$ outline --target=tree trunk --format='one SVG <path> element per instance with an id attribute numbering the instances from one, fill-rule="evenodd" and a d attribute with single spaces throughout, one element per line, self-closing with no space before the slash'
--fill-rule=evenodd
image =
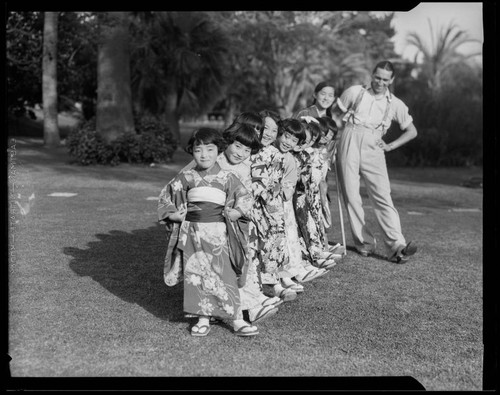
<path id="1" fill-rule="evenodd" d="M 300 75 L 292 79 L 288 92 L 287 99 L 285 105 L 285 113 L 291 116 L 294 108 L 299 96 L 304 90 L 306 84 L 305 84 L 307 77 L 307 70 L 305 67 L 300 74 Z"/>
<path id="2" fill-rule="evenodd" d="M 100 15 L 99 21 L 101 30 L 98 57 L 98 79 L 96 121 L 96 131 L 109 143 L 115 140 L 124 133 L 135 133 L 132 106 L 130 75 L 130 62 L 128 29 L 126 12 L 105 12 Z"/>
<path id="3" fill-rule="evenodd" d="M 230 97 L 227 101 L 226 111 L 224 115 L 224 128 L 227 128 L 233 121 L 235 117 L 234 115 L 236 111 L 234 100 L 230 100 L 232 99 Z"/>
<path id="4" fill-rule="evenodd" d="M 60 139 L 58 123 L 58 106 L 57 83 L 57 45 L 58 37 L 57 33 L 58 27 L 58 12 L 45 12 L 44 17 L 44 30 L 43 61 L 42 65 L 43 71 L 42 83 L 43 97 L 43 107 L 44 145 L 52 147 L 60 145 Z"/>
<path id="5" fill-rule="evenodd" d="M 169 86 L 168 91 L 165 96 L 165 101 L 166 101 L 164 114 L 163 115 L 164 120 L 168 123 L 173 138 L 176 140 L 177 144 L 181 144 L 179 121 L 178 111 L 177 113 L 178 102 L 177 87 L 173 78 L 172 78 L 168 85 Z"/>

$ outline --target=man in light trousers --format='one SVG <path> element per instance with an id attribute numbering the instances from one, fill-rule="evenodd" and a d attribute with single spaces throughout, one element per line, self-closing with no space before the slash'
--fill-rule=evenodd
<path id="1" fill-rule="evenodd" d="M 337 158 L 342 195 L 347 211 L 356 250 L 365 258 L 376 250 L 376 238 L 367 226 L 360 193 L 360 176 L 363 179 L 373 206 L 375 215 L 382 232 L 387 258 L 392 262 L 403 263 L 418 250 L 414 242 L 407 243 L 402 233 L 399 215 L 393 204 L 385 157 L 385 152 L 391 151 L 400 147 L 416 137 L 417 131 L 406 105 L 389 91 L 389 87 L 394 81 L 394 67 L 390 61 L 381 61 L 374 67 L 370 87 L 355 85 L 345 90 L 337 102 L 335 118 L 341 115 L 345 126 L 341 134 L 338 145 Z M 399 138 L 387 144 L 381 139 L 392 122 L 396 120 L 403 131 Z"/>

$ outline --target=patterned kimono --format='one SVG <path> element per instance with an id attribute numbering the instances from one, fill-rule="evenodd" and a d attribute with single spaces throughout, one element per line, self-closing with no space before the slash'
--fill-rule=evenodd
<path id="1" fill-rule="evenodd" d="M 325 211 L 324 205 L 328 205 L 328 200 L 320 193 L 320 185 L 322 180 L 325 180 L 328 170 L 328 163 L 324 159 L 324 149 L 312 148 L 306 149 L 311 155 L 311 178 L 309 186 L 306 190 L 307 199 L 309 203 L 312 219 L 308 220 L 309 225 L 308 228 L 313 228 L 315 224 L 319 237 L 312 241 L 313 244 L 310 251 L 314 258 L 316 258 L 317 252 L 324 251 L 328 243 L 327 237 L 327 233 L 325 225 L 324 211 Z"/>
<path id="2" fill-rule="evenodd" d="M 294 277 L 300 274 L 304 274 L 308 271 L 303 267 L 310 262 L 304 262 L 302 258 L 302 253 L 298 230 L 298 225 L 296 221 L 293 199 L 293 197 L 288 200 L 283 200 L 286 243 L 289 255 L 289 259 L 287 263 L 284 264 L 283 268 L 280 272 L 280 277 Z M 284 153 L 285 161 L 285 170 L 283 180 L 283 189 L 287 189 L 293 194 L 294 194 L 298 178 L 298 170 L 294 155 L 290 152 Z"/>
<path id="3" fill-rule="evenodd" d="M 261 287 L 258 272 L 257 262 L 250 259 L 250 254 L 248 254 L 248 263 L 245 281 L 243 287 L 238 288 L 240 292 L 241 310 L 247 310 L 261 306 L 260 300 L 263 295 L 261 291 Z M 231 164 L 227 159 L 224 153 L 219 155 L 217 161 L 222 169 L 233 172 L 243 184 L 250 194 L 252 190 L 251 169 L 251 163 L 250 158 L 236 165 Z M 247 249 L 248 253 L 249 243 L 249 227 L 251 224 L 251 210 L 249 210 L 247 217 L 242 220 L 248 220 L 247 224 L 246 231 L 243 235 L 243 243 Z M 251 199 L 253 205 L 253 196 Z"/>
<path id="4" fill-rule="evenodd" d="M 250 255 L 247 254 L 248 261 L 246 267 L 247 271 L 244 280 L 244 285 L 239 288 L 240 295 L 241 309 L 246 310 L 260 306 L 260 300 L 262 295 L 260 281 L 258 274 L 257 262 L 254 260 L 250 260 Z M 217 162 L 223 170 L 229 171 L 235 174 L 249 192 L 252 192 L 252 184 L 250 172 L 251 163 L 250 158 L 238 164 L 234 165 L 229 162 L 225 154 L 222 153 L 217 156 Z M 242 243 L 248 251 L 249 235 L 249 225 L 250 215 L 250 209 L 247 215 L 249 218 L 242 218 L 239 223 L 243 230 L 240 234 Z M 193 160 L 181 170 L 193 169 L 196 164 Z"/>
<path id="5" fill-rule="evenodd" d="M 299 237 L 302 249 L 303 258 L 313 263 L 325 249 L 325 236 L 326 232 L 322 218 L 322 205 L 320 196 L 319 185 L 324 174 L 325 166 L 319 151 L 313 148 L 307 148 L 306 150 L 294 153 L 298 169 L 299 175 L 295 194 L 294 195 L 294 205 L 296 218 L 299 230 Z"/>
<path id="6" fill-rule="evenodd" d="M 288 255 L 285 230 L 281 180 L 283 176 L 284 166 L 284 157 L 276 147 L 269 145 L 251 157 L 252 194 L 254 199 L 251 217 L 249 250 L 250 258 L 259 269 L 261 282 L 265 284 L 275 284 L 279 282 L 278 269 L 288 262 Z"/>
<path id="7" fill-rule="evenodd" d="M 212 169 L 201 171 L 194 169 L 182 171 L 163 188 L 159 197 L 158 210 L 159 219 L 166 222 L 169 239 L 164 271 L 165 283 L 170 286 L 175 285 L 183 278 L 184 292 L 184 312 L 189 316 L 205 315 L 228 319 L 236 319 L 240 313 L 240 301 L 238 287 L 238 278 L 245 270 L 246 257 L 244 249 L 235 234 L 238 230 L 234 223 L 225 220 L 223 213 L 225 207 L 235 208 L 243 213 L 248 212 L 251 206 L 250 195 L 235 175 L 230 172 L 222 170 L 216 162 Z M 184 207 L 187 208 L 186 219 L 180 224 L 172 224 L 166 217 Z"/>

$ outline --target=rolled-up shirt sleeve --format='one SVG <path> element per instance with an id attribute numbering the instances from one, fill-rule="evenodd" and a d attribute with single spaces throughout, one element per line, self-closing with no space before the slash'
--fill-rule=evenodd
<path id="1" fill-rule="evenodd" d="M 337 100 L 338 107 L 344 112 L 344 113 L 348 111 L 349 108 L 351 108 L 355 101 L 362 87 L 361 85 L 356 85 L 358 86 L 353 86 L 345 90 L 342 94 Z"/>
<path id="2" fill-rule="evenodd" d="M 392 119 L 400 125 L 400 129 L 403 130 L 407 128 L 413 121 L 412 117 L 409 113 L 408 107 L 400 99 L 396 98 L 393 102 L 394 110 Z"/>

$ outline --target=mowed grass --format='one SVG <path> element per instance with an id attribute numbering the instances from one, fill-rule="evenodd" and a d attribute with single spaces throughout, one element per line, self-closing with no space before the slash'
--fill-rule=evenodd
<path id="1" fill-rule="evenodd" d="M 305 285 L 305 292 L 294 301 L 283 304 L 276 316 L 259 324 L 260 335 L 254 338 L 238 338 L 225 325 L 214 325 L 207 338 L 194 338 L 188 333 L 192 321 L 184 319 L 182 311 L 182 286 L 168 287 L 163 283 L 163 262 L 166 245 L 164 229 L 156 222 L 156 199 L 161 189 L 191 157 L 178 150 L 172 164 L 152 167 L 126 164 L 111 168 L 99 166 L 85 167 L 70 165 L 65 148 L 43 149 L 39 141 L 15 137 L 10 164 L 15 173 L 10 180 L 9 207 L 15 218 L 9 225 L 10 250 L 9 275 L 9 340 L 10 370 L 13 378 L 138 377 L 256 377 L 252 381 L 231 382 L 234 388 L 250 388 L 263 376 L 273 378 L 319 378 L 318 389 L 336 389 L 333 377 L 413 377 L 427 390 L 481 390 L 483 375 L 483 246 L 482 190 L 447 184 L 412 180 L 412 169 L 396 169 L 399 176 L 393 179 L 393 196 L 407 239 L 418 242 L 419 251 L 412 261 L 404 265 L 391 264 L 379 256 L 363 258 L 351 251 L 326 275 Z M 334 177 L 330 178 L 334 227 L 329 233 L 331 241 L 341 241 Z M 29 201 L 30 194 L 35 195 L 28 215 L 20 215 L 15 200 Z M 370 204 L 366 199 L 367 218 L 377 233 Z M 48 197 L 53 192 L 78 193 L 71 197 Z M 344 213 L 347 244 L 352 245 L 347 221 Z M 471 176 L 454 169 L 456 179 Z M 195 381 L 185 380 L 181 388 L 189 388 Z M 165 389 L 175 386 L 166 380 Z"/>

